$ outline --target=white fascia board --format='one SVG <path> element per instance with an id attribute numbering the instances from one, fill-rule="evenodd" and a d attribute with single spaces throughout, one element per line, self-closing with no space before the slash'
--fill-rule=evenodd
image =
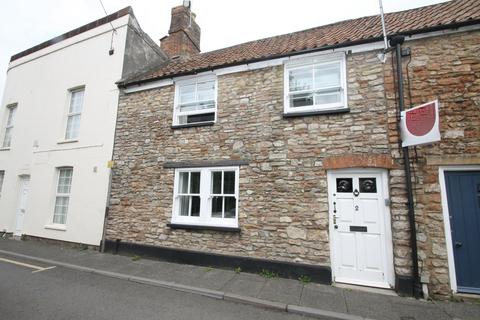
<path id="1" fill-rule="evenodd" d="M 159 80 L 146 83 L 142 84 L 134 85 L 129 86 L 124 89 L 123 90 L 124 93 L 128 94 L 141 91 L 149 90 L 151 89 L 163 87 L 171 85 L 174 83 L 172 79 L 161 79 L 163 80 Z"/>
<path id="2" fill-rule="evenodd" d="M 179 76 L 175 77 L 172 78 L 173 82 L 178 82 L 187 81 L 194 78 L 207 77 L 212 76 L 210 77 L 214 77 L 217 75 L 216 70 L 211 70 L 209 71 L 208 71 L 196 73 L 192 75 Z"/>
<path id="3" fill-rule="evenodd" d="M 258 62 L 248 63 L 230 67 L 220 68 L 187 76 L 173 77 L 169 79 L 170 83 L 165 84 L 160 79 L 157 86 L 153 85 L 155 82 L 131 86 L 136 88 L 131 91 L 129 86 L 123 91 L 127 93 L 147 90 L 172 84 L 180 80 L 184 80 L 209 74 L 213 74 L 217 76 L 231 74 L 281 65 L 289 61 L 317 56 L 334 54 L 335 53 L 341 53 L 345 54 L 350 53 L 357 53 L 381 50 L 385 49 L 383 39 L 376 42 L 349 46 L 317 51 L 303 54 L 294 54 L 280 58 L 276 58 Z M 473 25 L 471 26 L 462 27 L 453 30 L 451 29 L 430 32 L 408 36 L 405 37 L 405 41 L 411 41 L 425 38 L 471 31 L 480 29 L 480 25 Z"/>
<path id="4" fill-rule="evenodd" d="M 116 30 L 127 26 L 129 22 L 130 15 L 128 14 L 110 22 L 113 24 L 106 23 L 95 28 L 86 31 L 72 37 L 46 47 L 37 51 L 15 60 L 9 63 L 8 70 L 24 64 L 65 48 L 101 35 L 108 32 L 112 32 L 112 24 Z"/>

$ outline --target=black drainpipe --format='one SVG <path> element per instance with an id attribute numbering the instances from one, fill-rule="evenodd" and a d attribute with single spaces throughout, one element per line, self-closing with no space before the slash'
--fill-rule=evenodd
<path id="1" fill-rule="evenodd" d="M 406 180 L 408 207 L 408 213 L 410 229 L 412 257 L 411 256 L 413 267 L 413 294 L 416 299 L 421 298 L 423 295 L 420 281 L 418 265 L 418 258 L 417 247 L 416 232 L 415 215 L 413 194 L 409 153 L 408 147 L 403 147 L 404 165 Z M 404 96 L 404 88 L 402 62 L 402 45 L 404 41 L 404 36 L 395 36 L 390 39 L 390 45 L 395 47 L 396 63 L 396 69 L 397 85 L 399 101 L 399 112 L 403 111 L 405 107 Z"/>

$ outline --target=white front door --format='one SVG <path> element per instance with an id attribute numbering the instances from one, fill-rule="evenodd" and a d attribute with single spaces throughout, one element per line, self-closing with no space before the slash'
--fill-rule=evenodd
<path id="1" fill-rule="evenodd" d="M 360 169 L 356 170 L 341 170 L 329 172 L 329 202 L 332 268 L 333 281 L 338 282 L 388 288 L 393 286 L 393 258 L 389 211 L 387 205 L 388 198 L 387 177 L 386 171 L 370 169 Z"/>
<path id="2" fill-rule="evenodd" d="M 22 233 L 23 228 L 23 224 L 26 212 L 28 199 L 29 185 L 30 177 L 28 176 L 21 176 L 20 178 L 19 201 L 16 218 L 16 222 L 15 235 L 20 236 Z"/>

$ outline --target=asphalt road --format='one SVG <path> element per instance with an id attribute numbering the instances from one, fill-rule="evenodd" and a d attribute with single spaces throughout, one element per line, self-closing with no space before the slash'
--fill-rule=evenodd
<path id="1" fill-rule="evenodd" d="M 37 262 L 27 261 L 0 255 L 0 319 L 28 319 L 51 319 L 159 319 L 178 320 L 182 319 L 195 320 L 261 319 L 266 320 L 272 319 L 305 320 L 310 318 L 255 307 L 176 291 L 82 272 L 59 267 L 45 270 L 41 268 L 52 267 Z M 14 262 L 30 264 L 31 266 L 19 265 Z"/>

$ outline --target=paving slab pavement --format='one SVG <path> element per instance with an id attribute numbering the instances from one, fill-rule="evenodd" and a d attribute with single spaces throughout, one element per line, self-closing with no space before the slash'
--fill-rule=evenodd
<path id="1" fill-rule="evenodd" d="M 324 310 L 340 312 L 347 313 L 348 311 L 343 290 L 339 288 L 317 284 L 312 283 L 304 286 L 302 295 L 300 303 L 301 306 L 310 307 L 316 308 Z"/>
<path id="2" fill-rule="evenodd" d="M 208 296 L 211 291 L 213 296 L 241 300 L 245 303 L 268 306 L 301 314 L 316 311 L 318 318 L 335 319 L 329 312 L 333 312 L 337 319 L 348 319 L 425 320 L 461 319 L 468 320 L 480 320 L 480 304 L 464 302 L 460 303 L 437 301 L 433 302 L 367 292 L 348 288 L 341 288 L 311 283 L 306 284 L 297 280 L 274 278 L 266 278 L 260 275 L 205 267 L 186 265 L 126 256 L 99 253 L 93 250 L 85 250 L 67 245 L 33 240 L 24 241 L 0 239 L 0 254 L 4 256 L 6 251 L 83 267 L 87 270 L 98 270 L 107 275 L 129 279 L 140 282 L 157 281 L 160 285 L 177 284 L 178 288 L 186 288 Z"/>
<path id="3" fill-rule="evenodd" d="M 223 289 L 227 292 L 230 292 L 236 294 L 248 296 L 257 297 L 261 291 L 265 284 L 266 280 L 255 275 L 246 273 L 237 274 L 229 283 L 227 283 Z"/>

